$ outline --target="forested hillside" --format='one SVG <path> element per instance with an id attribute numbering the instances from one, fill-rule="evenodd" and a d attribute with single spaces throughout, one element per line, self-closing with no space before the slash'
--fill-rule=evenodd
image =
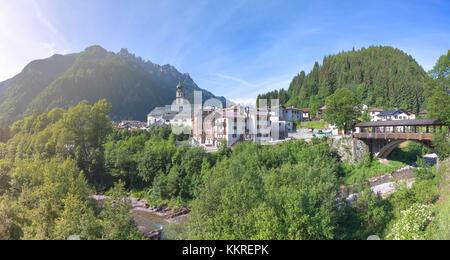
<path id="1" fill-rule="evenodd" d="M 348 88 L 356 94 L 359 102 L 373 106 L 389 108 L 398 107 L 416 112 L 420 109 L 424 101 L 423 92 L 423 85 L 426 78 L 426 74 L 422 67 L 410 56 L 400 50 L 391 47 L 373 46 L 366 49 L 354 50 L 324 57 L 322 64 L 316 62 L 311 72 L 307 74 L 303 71 L 293 78 L 288 90 L 274 91 L 257 97 L 259 98 L 279 98 L 281 103 L 302 108 L 307 107 L 315 108 L 324 104 L 325 98 L 334 93 L 337 89 Z"/>
<path id="2" fill-rule="evenodd" d="M 31 62 L 22 72 L 10 80 L 0 83 L 0 125 L 9 124 L 25 116 L 41 111 L 48 111 L 55 107 L 67 107 L 78 104 L 81 100 L 87 100 L 92 104 L 105 97 L 113 106 L 111 115 L 113 119 L 128 119 L 145 120 L 147 114 L 155 107 L 169 104 L 174 100 L 177 83 L 182 82 L 187 99 L 193 102 L 193 90 L 203 90 L 203 99 L 216 98 L 213 94 L 198 87 L 188 74 L 183 74 L 179 72 L 171 65 L 160 66 L 132 55 L 124 48 L 117 54 L 107 51 L 99 46 L 93 46 L 80 53 L 67 55 L 55 55 L 50 58 Z M 225 102 L 223 96 L 220 101 Z"/>

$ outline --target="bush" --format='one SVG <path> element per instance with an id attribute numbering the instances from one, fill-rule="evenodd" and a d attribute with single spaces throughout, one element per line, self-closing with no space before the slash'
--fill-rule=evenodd
<path id="1" fill-rule="evenodd" d="M 401 212 L 401 217 L 395 222 L 391 231 L 387 237 L 388 239 L 399 240 L 421 240 L 425 239 L 425 229 L 432 219 L 433 213 L 433 206 L 424 204 L 416 204 L 405 210 Z"/>

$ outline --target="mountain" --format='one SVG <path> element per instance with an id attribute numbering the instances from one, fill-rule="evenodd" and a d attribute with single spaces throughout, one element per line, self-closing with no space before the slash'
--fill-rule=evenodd
<path id="1" fill-rule="evenodd" d="M 372 46 L 366 49 L 354 50 L 324 57 L 322 65 L 316 62 L 311 72 L 307 74 L 303 71 L 293 78 L 288 90 L 275 91 L 264 94 L 258 96 L 258 100 L 262 98 L 268 99 L 277 98 L 284 104 L 299 107 L 317 107 L 324 104 L 326 98 L 340 88 L 348 88 L 356 94 L 360 103 L 385 108 L 401 108 L 417 112 L 419 111 L 424 101 L 423 92 L 423 86 L 426 78 L 426 74 L 422 67 L 409 55 L 400 50 L 391 47 L 381 46 Z"/>
<path id="2" fill-rule="evenodd" d="M 176 87 L 179 82 L 183 85 L 186 98 L 193 102 L 193 90 L 203 91 L 203 99 L 216 98 L 225 103 L 225 97 L 216 97 L 211 92 L 200 89 L 187 73 L 183 74 L 171 65 L 162 66 L 145 61 L 124 49 L 117 53 L 109 52 L 99 46 L 92 46 L 79 53 L 66 55 L 55 55 L 49 58 L 32 62 L 25 67 L 22 72 L 11 79 L 0 83 L 0 124 L 5 124 L 13 122 L 20 118 L 31 114 L 35 111 L 47 111 L 55 107 L 67 107 L 78 103 L 83 100 L 94 103 L 101 99 L 106 98 L 113 106 L 111 115 L 112 119 L 127 119 L 146 120 L 146 115 L 155 107 L 170 104 L 175 99 Z"/>

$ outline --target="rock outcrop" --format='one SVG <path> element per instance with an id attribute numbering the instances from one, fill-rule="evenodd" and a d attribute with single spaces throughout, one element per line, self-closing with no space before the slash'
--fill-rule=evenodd
<path id="1" fill-rule="evenodd" d="M 365 154 L 370 152 L 368 147 L 363 141 L 351 138 L 352 137 L 343 137 L 339 139 L 329 138 L 331 147 L 335 149 L 339 155 L 342 161 L 347 163 L 354 164 L 358 163 L 365 155 Z"/>

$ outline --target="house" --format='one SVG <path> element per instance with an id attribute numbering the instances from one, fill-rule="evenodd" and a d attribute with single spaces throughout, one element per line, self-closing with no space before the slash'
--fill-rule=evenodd
<path id="1" fill-rule="evenodd" d="M 292 123 L 291 127 L 289 127 L 289 130 L 294 130 L 293 123 L 294 121 L 298 121 L 299 122 L 303 121 L 303 111 L 300 109 L 294 107 L 294 106 L 290 106 L 286 108 L 285 117 L 283 118 L 287 121 Z"/>
<path id="2" fill-rule="evenodd" d="M 422 117 L 426 117 L 428 114 L 428 110 L 424 110 L 420 112 L 419 111 L 419 116 Z"/>
<path id="3" fill-rule="evenodd" d="M 290 106 L 289 107 L 279 106 L 280 107 L 271 108 L 270 113 L 269 111 L 270 117 L 270 121 L 273 122 L 284 122 L 282 126 L 286 128 L 285 131 L 291 131 L 295 130 L 294 123 L 296 121 L 300 122 L 303 121 L 303 111 L 300 109 Z"/>
<path id="4" fill-rule="evenodd" d="M 381 121 L 381 118 L 379 117 L 378 116 L 379 113 L 384 111 L 383 109 L 375 108 L 371 108 L 370 110 L 369 108 L 370 121 Z"/>
<path id="5" fill-rule="evenodd" d="M 416 117 L 415 113 L 414 113 L 410 111 L 405 112 L 407 113 L 408 117 L 407 119 L 410 120 L 415 120 L 416 118 Z"/>
<path id="6" fill-rule="evenodd" d="M 401 109 L 396 109 L 392 110 L 389 110 L 383 111 L 377 114 L 377 117 L 381 119 L 376 121 L 382 121 L 401 120 L 407 120 L 408 118 L 408 113 L 405 111 Z"/>
<path id="7" fill-rule="evenodd" d="M 212 111 L 206 116 L 201 131 L 199 128 L 200 124 L 194 124 L 194 132 L 197 137 L 200 132 L 206 137 L 198 143 L 200 144 L 217 146 L 222 141 L 226 141 L 227 145 L 231 146 L 238 142 L 246 140 L 256 142 L 270 141 L 270 121 L 269 113 L 267 109 L 244 107 L 240 105 L 236 105 Z"/>
<path id="8" fill-rule="evenodd" d="M 208 146 L 216 146 L 224 140 L 228 146 L 233 146 L 235 143 L 243 141 L 262 142 L 268 142 L 272 140 L 277 140 L 287 138 L 286 121 L 280 121 L 272 122 L 271 118 L 275 120 L 274 116 L 270 110 L 266 108 L 252 108 L 239 105 L 235 105 L 224 108 L 203 109 L 202 113 L 198 112 L 194 117 L 193 132 L 193 143 Z M 290 115 L 294 110 L 286 110 L 292 112 L 288 112 L 282 107 L 283 116 L 277 116 L 277 120 L 284 119 L 285 115 Z"/>
<path id="9" fill-rule="evenodd" d="M 383 121 L 402 120 L 408 120 L 409 115 L 408 114 L 407 112 L 402 109 L 396 109 L 392 110 L 389 110 L 383 111 L 377 114 L 377 118 L 379 118 L 380 119 L 375 121 Z M 400 127 L 396 127 L 398 128 L 397 131 L 403 131 L 403 127 L 401 125 Z M 386 131 L 393 131 L 392 127 L 387 127 Z"/>
<path id="10" fill-rule="evenodd" d="M 310 113 L 311 109 L 309 108 L 302 108 L 301 110 L 303 114 L 302 115 L 303 121 L 309 121 L 311 118 Z"/>
<path id="11" fill-rule="evenodd" d="M 326 109 L 326 105 L 319 107 L 317 111 L 317 115 L 318 117 L 324 114 L 324 112 Z"/>
<path id="12" fill-rule="evenodd" d="M 267 108 L 254 108 L 244 107 L 240 105 L 230 106 L 219 111 L 219 116 L 215 120 L 215 143 L 225 140 L 228 146 L 231 146 L 240 141 L 246 141 L 261 142 L 270 141 L 271 133 L 270 125 L 271 125 L 269 112 Z"/>
<path id="13" fill-rule="evenodd" d="M 352 134 L 355 130 L 355 125 L 356 125 L 362 121 L 356 120 L 358 119 L 353 119 L 350 126 L 348 127 L 347 131 L 340 129 L 335 125 L 334 124 L 330 124 L 328 127 L 328 128 L 331 132 L 333 136 L 349 134 Z"/>

